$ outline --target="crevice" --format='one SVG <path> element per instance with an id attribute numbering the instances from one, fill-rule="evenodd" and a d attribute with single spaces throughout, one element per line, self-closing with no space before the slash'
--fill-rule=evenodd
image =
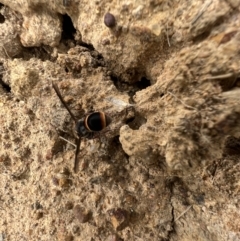
<path id="1" fill-rule="evenodd" d="M 2 80 L 2 78 L 0 78 L 0 84 L 4 90 L 8 93 L 12 92 L 11 91 L 11 87 Z"/>
<path id="2" fill-rule="evenodd" d="M 121 89 L 120 85 L 119 87 L 120 82 L 119 78 L 114 74 L 111 74 L 110 77 L 114 85 L 117 89 L 121 91 L 120 87 Z"/>
<path id="3" fill-rule="evenodd" d="M 180 179 L 178 177 L 174 177 L 172 178 L 171 178 L 167 180 L 166 181 L 166 187 L 168 187 L 170 192 L 169 200 L 169 204 L 171 207 L 171 215 L 172 219 L 170 221 L 171 226 L 171 230 L 168 231 L 168 240 L 171 240 L 173 234 L 176 233 L 175 229 L 174 225 L 175 227 L 175 210 L 173 202 L 174 191 L 174 187 L 175 183 L 179 181 Z"/>
<path id="4" fill-rule="evenodd" d="M 226 77 L 220 78 L 218 80 L 219 84 L 223 92 L 226 91 L 228 91 L 232 89 L 237 86 L 237 82 L 238 84 L 240 80 L 240 78 L 235 75 L 237 74 L 223 74 L 225 75 L 222 75 Z"/>
<path id="5" fill-rule="evenodd" d="M 216 86 L 216 84 L 220 86 L 222 91 L 223 92 L 228 91 L 234 88 L 235 87 L 239 86 L 239 83 L 240 79 L 237 73 L 233 73 L 229 72 L 229 73 L 224 72 L 220 72 L 216 74 L 218 75 L 214 75 L 210 77 L 209 76 L 209 80 L 211 80 Z"/>
<path id="6" fill-rule="evenodd" d="M 144 125 L 147 121 L 148 120 L 141 115 L 139 114 L 141 113 L 135 113 L 135 116 L 131 119 L 126 121 L 126 125 L 127 123 L 129 127 L 134 130 L 138 130 L 142 125 Z"/>
<path id="7" fill-rule="evenodd" d="M 61 41 L 71 40 L 75 40 L 74 35 L 76 34 L 76 30 L 70 17 L 68 16 L 70 15 L 64 14 L 66 15 L 62 15 L 63 18 L 62 23 L 62 32 Z"/>
<path id="8" fill-rule="evenodd" d="M 91 51 L 94 51 L 95 50 L 92 44 L 88 44 L 84 42 L 80 42 L 80 44 L 79 45 L 86 48 Z"/>
<path id="9" fill-rule="evenodd" d="M 137 82 L 137 88 L 138 86 L 139 90 L 142 90 L 150 86 L 151 86 L 151 84 L 150 80 L 145 77 L 142 77 L 140 81 Z"/>
<path id="10" fill-rule="evenodd" d="M 51 56 L 52 48 L 48 46 L 41 46 L 39 47 L 22 47 L 23 49 L 21 53 L 17 56 L 14 57 L 17 58 L 23 58 L 25 60 L 30 60 L 32 58 L 37 58 L 43 61 L 50 60 L 53 58 Z"/>
<path id="11" fill-rule="evenodd" d="M 70 16 L 66 14 L 62 15 L 62 32 L 61 41 L 59 41 L 63 43 L 67 46 L 69 45 L 69 41 L 74 43 L 75 46 L 77 44 L 88 49 L 90 52 L 93 51 L 95 52 L 95 49 L 93 45 L 81 41 L 81 36 L 79 40 L 78 41 L 79 36 L 77 36 L 77 31 L 73 24 L 72 20 Z M 97 55 L 98 59 L 103 57 L 98 53 Z M 92 56 L 95 57 L 97 56 Z"/>
<path id="12" fill-rule="evenodd" d="M 126 120 L 125 124 L 129 124 L 133 122 L 135 120 L 135 116 L 133 117 L 132 117 Z"/>
<path id="13" fill-rule="evenodd" d="M 192 38 L 193 42 L 195 42 L 195 44 L 197 44 L 203 41 L 208 38 L 211 32 L 211 29 L 209 29 L 200 34 L 194 37 L 193 36 L 193 40 Z"/>
<path id="14" fill-rule="evenodd" d="M 101 67 L 105 66 L 105 62 L 103 56 L 98 52 L 94 50 L 91 51 L 90 49 L 90 53 L 93 59 L 92 63 L 92 67 L 95 68 L 97 68 L 101 66 Z"/>

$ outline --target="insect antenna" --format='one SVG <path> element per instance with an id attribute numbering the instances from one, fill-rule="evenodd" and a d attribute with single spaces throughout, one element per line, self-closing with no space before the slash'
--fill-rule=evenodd
<path id="1" fill-rule="evenodd" d="M 72 118 L 75 122 L 76 123 L 77 119 L 76 121 L 76 117 L 75 117 L 66 103 L 63 98 L 57 85 L 57 83 L 56 85 L 53 81 L 52 83 L 52 86 L 54 89 L 60 100 L 69 113 Z"/>
<path id="2" fill-rule="evenodd" d="M 70 109 L 64 100 L 57 85 L 53 82 L 52 81 L 52 86 L 54 89 L 57 95 L 62 103 L 69 113 L 72 118 L 75 122 L 76 124 L 77 122 L 77 121 L 76 117 L 75 117 Z M 79 164 L 78 154 L 80 149 L 81 140 L 81 136 L 78 136 L 78 138 L 75 138 L 76 142 L 76 150 L 75 155 L 74 170 L 75 174 L 77 172 Z"/>

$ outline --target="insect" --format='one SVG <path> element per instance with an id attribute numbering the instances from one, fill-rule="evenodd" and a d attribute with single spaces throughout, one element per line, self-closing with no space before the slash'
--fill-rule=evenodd
<path id="1" fill-rule="evenodd" d="M 74 172 L 77 172 L 78 166 L 79 161 L 78 156 L 80 148 L 81 141 L 81 137 L 89 139 L 93 138 L 109 125 L 111 122 L 111 118 L 107 115 L 104 112 L 100 111 L 89 113 L 82 117 L 81 119 L 77 120 L 68 106 L 64 100 L 57 85 L 53 82 L 52 81 L 52 86 L 60 100 L 69 113 L 72 119 L 74 120 L 75 124 L 75 130 L 77 135 L 76 142 L 75 162 L 74 163 Z"/>

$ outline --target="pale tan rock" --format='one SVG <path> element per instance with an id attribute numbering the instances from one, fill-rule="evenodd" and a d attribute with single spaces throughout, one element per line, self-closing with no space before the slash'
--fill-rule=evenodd
<path id="1" fill-rule="evenodd" d="M 164 1 L 160 0 L 142 1 L 131 0 L 127 1 L 48 0 L 1 0 L 0 12 L 1 29 L 0 78 L 0 216 L 0 239 L 13 240 L 162 240 L 239 240 L 239 138 L 240 134 L 239 73 L 240 19 L 237 2 L 216 0 L 202 1 Z M 79 157 L 80 165 L 78 173 L 72 172 L 75 154 L 74 123 L 52 88 L 52 80 L 57 84 L 64 99 L 78 120 L 94 110 L 107 112 L 113 121 L 96 139 L 89 140 L 82 138 Z M 104 23 L 104 15 L 109 12 L 115 16 L 116 24 L 109 29 Z M 116 206 L 126 211 L 127 216 L 108 215 L 106 210 L 115 210 Z M 82 208 L 76 217 L 72 208 L 77 205 Z M 35 203 L 41 203 L 42 210 L 34 211 Z M 66 34 L 69 29 L 74 32 Z"/>

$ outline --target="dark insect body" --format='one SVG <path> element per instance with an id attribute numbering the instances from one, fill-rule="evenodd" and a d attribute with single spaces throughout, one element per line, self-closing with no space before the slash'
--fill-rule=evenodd
<path id="1" fill-rule="evenodd" d="M 113 14 L 110 13 L 106 13 L 104 17 L 104 23 L 107 27 L 112 28 L 116 25 L 116 20 Z"/>
<path id="2" fill-rule="evenodd" d="M 78 138 L 76 138 L 76 150 L 75 154 L 74 171 L 77 172 L 79 160 L 78 158 L 78 154 L 80 149 L 81 137 L 89 139 L 93 138 L 98 132 L 98 134 L 104 129 L 111 123 L 111 121 L 110 117 L 105 114 L 104 112 L 100 111 L 94 112 L 87 114 L 82 118 L 78 121 L 76 118 L 73 114 L 64 100 L 59 90 L 58 86 L 54 83 L 52 83 L 52 85 L 54 89 L 60 100 L 71 116 L 74 121 L 76 126 L 75 129 Z"/>

